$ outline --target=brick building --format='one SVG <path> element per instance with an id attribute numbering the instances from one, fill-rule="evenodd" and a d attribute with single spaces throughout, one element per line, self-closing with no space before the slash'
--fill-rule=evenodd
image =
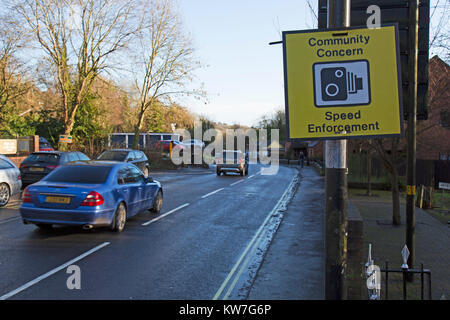
<path id="1" fill-rule="evenodd" d="M 421 121 L 417 121 L 417 159 L 432 160 L 450 160 L 450 66 L 437 56 L 434 56 L 429 62 L 429 99 L 428 120 Z"/>

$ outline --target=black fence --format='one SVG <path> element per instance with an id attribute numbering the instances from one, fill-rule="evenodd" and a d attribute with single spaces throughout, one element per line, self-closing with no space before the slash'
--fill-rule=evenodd
<path id="1" fill-rule="evenodd" d="M 417 159 L 416 166 L 416 185 L 432 186 L 437 190 L 440 181 L 450 183 L 450 160 L 429 160 Z M 366 154 L 360 154 L 349 154 L 348 158 L 349 178 L 348 176 L 349 186 L 363 188 L 366 186 L 368 178 L 367 175 L 367 164 L 368 159 Z M 390 189 L 391 185 L 390 179 L 390 175 L 380 158 L 376 156 L 371 156 L 371 182 L 374 188 L 378 187 L 382 189 Z M 399 174 L 400 187 L 402 188 L 403 181 L 406 181 L 406 162 L 404 159 L 400 159 L 397 167 Z"/>
<path id="2" fill-rule="evenodd" d="M 434 161 L 434 178 L 435 176 L 434 187 L 437 188 L 439 183 L 439 182 L 443 182 L 450 183 L 450 160 L 440 160 L 438 161 Z"/>
<path id="3" fill-rule="evenodd" d="M 385 283 L 384 294 L 384 299 L 389 301 L 389 274 L 392 273 L 402 274 L 403 291 L 402 289 L 403 300 L 407 299 L 408 278 L 415 274 L 420 274 L 420 292 L 421 300 L 425 300 L 425 285 L 427 288 L 427 296 L 428 300 L 432 299 L 431 275 L 431 271 L 428 269 L 424 269 L 424 265 L 422 263 L 420 269 L 402 268 L 394 269 L 390 269 L 387 260 L 384 267 L 386 268 L 379 270 L 386 275 L 385 276 L 384 283 Z M 428 278 L 425 280 L 425 274 Z M 427 280 L 427 286 L 425 283 Z"/>
<path id="4" fill-rule="evenodd" d="M 415 276 L 416 274 L 420 275 L 420 299 L 425 300 L 426 295 L 428 300 L 432 300 L 431 270 L 425 269 L 422 262 L 419 269 L 409 268 L 407 263 L 410 253 L 406 245 L 404 247 L 401 252 L 403 263 L 400 268 L 389 268 L 389 264 L 387 260 L 385 263 L 385 268 L 383 269 L 376 265 L 374 260 L 372 258 L 372 245 L 369 244 L 368 258 L 365 267 L 366 284 L 368 289 L 368 298 L 371 300 L 381 300 L 384 296 L 384 300 L 394 299 L 398 301 L 398 289 L 394 287 L 394 297 L 390 297 L 390 282 L 393 278 L 392 275 L 397 275 L 396 279 L 394 279 L 394 282 L 398 282 L 398 276 L 401 275 L 402 289 L 402 294 L 403 300 L 408 300 L 408 289 L 415 291 L 416 288 L 414 283 L 417 278 Z M 416 300 L 414 292 L 409 295 Z M 384 281 L 382 278 L 384 274 Z M 382 281 L 384 285 L 383 288 Z"/>

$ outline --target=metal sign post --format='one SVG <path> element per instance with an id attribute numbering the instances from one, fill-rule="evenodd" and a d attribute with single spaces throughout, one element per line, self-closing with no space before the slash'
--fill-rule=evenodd
<path id="1" fill-rule="evenodd" d="M 415 205 L 416 183 L 416 131 L 417 113 L 418 67 L 418 30 L 419 8 L 419 0 L 410 0 L 410 11 L 409 42 L 409 58 L 408 65 L 409 73 L 408 104 L 407 153 L 407 186 L 406 209 L 406 245 L 410 250 L 408 264 L 410 268 L 414 268 L 415 254 Z M 414 276 L 410 273 L 406 279 L 411 282 Z"/>

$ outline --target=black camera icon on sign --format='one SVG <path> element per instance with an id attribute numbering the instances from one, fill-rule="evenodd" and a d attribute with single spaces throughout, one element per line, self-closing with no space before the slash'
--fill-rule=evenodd
<path id="1" fill-rule="evenodd" d="M 370 92 L 369 69 L 368 61 L 355 61 L 331 63 L 318 63 L 314 65 L 313 70 L 314 75 L 315 103 L 316 107 L 343 106 L 366 105 L 370 103 Z"/>
<path id="2" fill-rule="evenodd" d="M 348 94 L 354 94 L 363 89 L 362 77 L 357 77 L 353 72 L 347 72 L 346 68 L 341 67 L 339 68 L 328 68 L 322 69 L 321 74 L 321 78 L 322 96 L 324 101 L 348 100 Z"/>

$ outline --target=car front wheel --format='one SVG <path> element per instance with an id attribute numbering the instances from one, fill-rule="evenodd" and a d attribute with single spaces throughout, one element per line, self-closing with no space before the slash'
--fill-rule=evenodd
<path id="1" fill-rule="evenodd" d="M 151 210 L 153 212 L 157 214 L 159 214 L 160 213 L 162 208 L 163 200 L 162 192 L 160 191 L 159 190 L 154 201 L 153 206 Z"/>
<path id="2" fill-rule="evenodd" d="M 1 183 L 0 186 L 0 207 L 2 207 L 6 205 L 9 202 L 11 194 L 10 191 L 9 186 L 5 183 Z"/>

